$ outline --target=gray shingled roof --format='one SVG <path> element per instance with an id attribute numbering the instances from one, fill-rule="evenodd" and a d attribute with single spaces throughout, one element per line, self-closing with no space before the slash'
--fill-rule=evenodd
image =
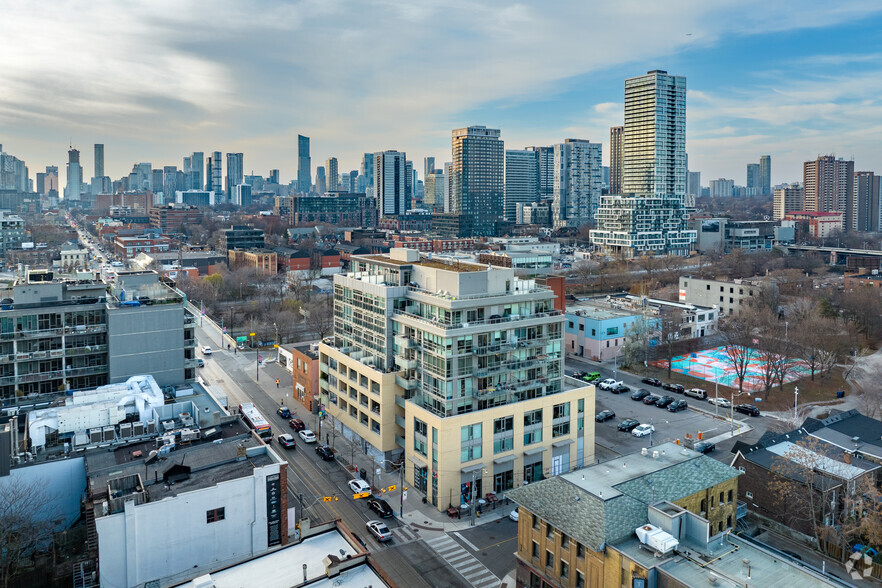
<path id="1" fill-rule="evenodd" d="M 617 485 L 616 489 L 648 505 L 661 500 L 676 501 L 736 477 L 740 473 L 733 468 L 714 459 L 703 455 L 699 457 Z"/>

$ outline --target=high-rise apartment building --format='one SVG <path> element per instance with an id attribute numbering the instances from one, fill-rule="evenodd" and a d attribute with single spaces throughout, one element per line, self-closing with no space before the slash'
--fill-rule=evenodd
<path id="1" fill-rule="evenodd" d="M 214 191 L 216 195 L 220 193 L 224 190 L 222 169 L 223 162 L 222 159 L 222 153 L 218 151 L 212 153 L 212 157 L 210 163 L 211 169 L 210 174 L 212 185 L 206 189 L 209 191 Z"/>
<path id="2" fill-rule="evenodd" d="M 424 188 L 424 208 L 434 212 L 444 212 L 444 208 L 446 192 L 446 186 L 445 175 L 439 170 L 434 170 L 434 172 L 429 174 L 425 177 Z"/>
<path id="3" fill-rule="evenodd" d="M 407 177 L 406 154 L 403 152 L 392 150 L 381 152 L 373 153 L 374 171 L 374 193 L 380 217 L 404 214 L 409 208 L 406 191 L 407 187 Z"/>
<path id="4" fill-rule="evenodd" d="M 185 173 L 189 178 L 188 183 L 190 187 L 188 189 L 198 190 L 202 190 L 204 186 L 204 152 L 193 152 L 189 158 L 190 162 L 189 169 L 184 169 Z"/>
<path id="5" fill-rule="evenodd" d="M 94 177 L 99 178 L 104 176 L 104 144 L 94 144 Z"/>
<path id="6" fill-rule="evenodd" d="M 339 180 L 338 161 L 335 157 L 331 157 L 326 160 L 325 170 L 327 185 L 327 191 L 336 191 L 339 187 Z"/>
<path id="7" fill-rule="evenodd" d="M 734 194 L 734 179 L 729 179 L 721 178 L 714 180 L 710 180 L 709 186 L 710 197 L 732 197 Z"/>
<path id="8" fill-rule="evenodd" d="M 610 128 L 610 139 L 609 166 L 610 170 L 609 189 L 610 194 L 617 195 L 622 193 L 623 177 L 623 161 L 624 155 L 623 151 L 624 143 L 624 126 L 616 126 Z"/>
<path id="9" fill-rule="evenodd" d="M 504 145 L 498 129 L 489 129 L 484 126 L 471 126 L 466 128 L 456 129 L 452 131 L 452 150 L 453 160 L 450 174 L 451 212 L 470 218 L 472 236 L 495 236 L 497 223 L 502 219 L 504 196 Z"/>
<path id="10" fill-rule="evenodd" d="M 763 155 L 760 159 L 759 183 L 760 193 L 765 196 L 771 195 L 771 159 L 770 155 Z"/>
<path id="11" fill-rule="evenodd" d="M 804 194 L 803 189 L 797 182 L 787 187 L 775 188 L 773 196 L 773 220 L 777 221 L 785 219 L 786 215 L 792 212 L 805 210 L 804 205 Z"/>
<path id="12" fill-rule="evenodd" d="M 226 193 L 228 202 L 232 202 L 234 198 L 235 187 L 243 182 L 244 168 L 243 153 L 227 153 Z"/>
<path id="13" fill-rule="evenodd" d="M 804 162 L 804 190 L 805 210 L 816 212 L 842 212 L 844 216 L 844 231 L 854 230 L 855 224 L 856 207 L 854 201 L 854 160 L 837 159 L 834 155 L 819 156 L 815 161 Z"/>
<path id="14" fill-rule="evenodd" d="M 82 168 L 80 164 L 80 155 L 79 150 L 71 148 L 68 153 L 69 158 L 67 166 L 67 185 L 64 196 L 66 200 L 74 202 L 79 201 L 82 188 Z"/>
<path id="15" fill-rule="evenodd" d="M 10 154 L 3 152 L 1 144 L 0 147 L 0 190 L 14 190 L 24 192 L 32 191 L 29 187 L 29 173 L 24 161 Z"/>
<path id="16" fill-rule="evenodd" d="M 553 146 L 531 146 L 526 149 L 536 152 L 538 164 L 538 189 L 540 199 L 549 199 L 553 196 L 554 176 L 554 150 Z"/>
<path id="17" fill-rule="evenodd" d="M 625 80 L 625 119 L 623 143 L 623 180 L 622 193 L 640 196 L 681 197 L 685 196 L 686 170 L 686 78 L 682 76 L 673 76 L 662 70 L 653 70 L 646 75 Z"/>
<path id="18" fill-rule="evenodd" d="M 701 195 L 701 172 L 695 172 L 689 171 L 687 174 L 687 188 L 686 193 L 692 200 L 694 203 L 694 198 Z"/>
<path id="19" fill-rule="evenodd" d="M 405 212 L 413 207 L 413 203 L 415 199 L 415 188 L 416 186 L 415 175 L 413 167 L 413 162 L 409 160 L 405 160 L 405 201 L 406 205 Z"/>
<path id="20" fill-rule="evenodd" d="M 363 156 L 361 166 L 361 173 L 360 177 L 365 179 L 361 182 L 365 188 L 359 191 L 364 193 L 369 196 L 374 196 L 374 153 L 364 153 Z"/>
<path id="21" fill-rule="evenodd" d="M 452 190 L 450 178 L 452 167 L 452 162 L 445 162 L 443 167 L 444 173 L 444 189 L 443 189 L 445 196 L 445 207 L 444 211 L 448 213 L 452 211 Z"/>
<path id="22" fill-rule="evenodd" d="M 879 219 L 880 213 L 880 177 L 869 171 L 859 171 L 854 173 L 854 195 L 853 200 L 856 210 L 854 216 L 852 230 L 867 232 L 878 232 L 880 227 Z"/>
<path id="23" fill-rule="evenodd" d="M 752 188 L 757 189 L 758 194 L 762 194 L 762 190 L 760 176 L 760 165 L 757 163 L 747 163 L 746 184 L 746 188 L 750 189 Z"/>
<path id="24" fill-rule="evenodd" d="M 566 389 L 563 380 L 563 314 L 555 306 L 555 293 L 531 280 L 519 280 L 513 269 L 431 259 L 412 249 L 393 249 L 389 254 L 352 256 L 352 272 L 334 276 L 334 338 L 319 345 L 320 398 L 346 436 L 367 447 L 368 454 L 378 459 L 405 462 L 406 482 L 440 511 L 493 491 L 499 493 L 593 462 L 593 435 L 594 387 Z"/>
<path id="25" fill-rule="evenodd" d="M 326 172 L 324 166 L 320 166 L 316 168 L 315 192 L 320 195 L 327 193 Z"/>
<path id="26" fill-rule="evenodd" d="M 302 135 L 298 135 L 298 157 L 297 180 L 297 188 L 298 192 L 306 194 L 310 193 L 312 189 L 311 162 L 310 153 L 310 138 Z"/>
<path id="27" fill-rule="evenodd" d="M 435 157 L 424 157 L 424 179 L 429 175 L 435 173 L 436 170 L 435 165 Z"/>
<path id="28" fill-rule="evenodd" d="M 579 139 L 566 139 L 564 143 L 554 145 L 554 185 L 552 211 L 554 228 L 578 227 L 592 221 L 599 205 L 602 192 L 602 144 Z"/>
<path id="29" fill-rule="evenodd" d="M 505 180 L 504 217 L 506 221 L 517 222 L 517 207 L 519 203 L 523 205 L 539 201 L 539 152 L 534 150 L 526 149 L 524 150 L 505 150 Z"/>

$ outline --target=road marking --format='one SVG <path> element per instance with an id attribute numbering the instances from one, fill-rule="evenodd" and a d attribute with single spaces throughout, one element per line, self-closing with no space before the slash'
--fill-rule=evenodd
<path id="1" fill-rule="evenodd" d="M 491 545 L 482 548 L 475 551 L 482 551 L 496 547 L 501 545 L 507 542 L 518 539 L 517 538 L 516 534 L 515 536 L 509 538 Z"/>
<path id="2" fill-rule="evenodd" d="M 460 540 L 463 542 L 474 551 L 476 552 L 480 551 L 478 547 L 465 538 L 458 532 L 456 532 L 450 533 L 455 536 Z"/>
<path id="3" fill-rule="evenodd" d="M 483 588 L 491 586 L 499 586 L 500 580 L 476 558 L 459 543 L 447 534 L 443 534 L 426 541 L 426 544 L 438 554 L 472 586 L 479 588 Z M 474 545 L 461 537 L 458 532 L 454 534 L 474 548 Z"/>

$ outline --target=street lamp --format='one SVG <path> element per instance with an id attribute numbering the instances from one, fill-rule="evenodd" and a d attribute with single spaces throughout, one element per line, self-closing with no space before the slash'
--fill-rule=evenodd
<path id="1" fill-rule="evenodd" d="M 746 391 L 740 392 L 736 394 L 733 388 L 730 403 L 730 433 L 734 434 L 734 398 L 745 394 L 748 396 L 752 395 L 750 391 Z"/>
<path id="2" fill-rule="evenodd" d="M 798 388 L 796 385 L 794 388 L 794 419 L 795 425 L 798 418 L 797 406 L 798 404 Z"/>
<path id="3" fill-rule="evenodd" d="M 404 460 L 397 462 L 380 458 L 372 457 L 372 461 L 375 465 L 379 463 L 383 465 L 387 463 L 391 464 L 399 469 L 399 479 L 400 505 L 399 518 L 403 519 L 403 510 L 405 490 L 404 485 Z M 381 480 L 381 468 L 376 468 L 375 475 Z M 381 487 L 380 483 L 377 487 Z"/>
<path id="4" fill-rule="evenodd" d="M 278 364 L 280 357 L 280 344 L 277 324 L 274 321 L 273 325 L 275 332 L 275 341 L 277 350 L 277 354 L 276 361 Z"/>

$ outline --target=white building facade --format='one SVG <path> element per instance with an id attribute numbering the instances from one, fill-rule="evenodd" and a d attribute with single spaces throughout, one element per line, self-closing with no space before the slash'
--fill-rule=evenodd
<path id="1" fill-rule="evenodd" d="M 564 143 L 554 145 L 554 169 L 552 213 L 554 228 L 577 227 L 591 221 L 599 205 L 602 192 L 602 144 L 579 139 L 567 139 Z"/>

